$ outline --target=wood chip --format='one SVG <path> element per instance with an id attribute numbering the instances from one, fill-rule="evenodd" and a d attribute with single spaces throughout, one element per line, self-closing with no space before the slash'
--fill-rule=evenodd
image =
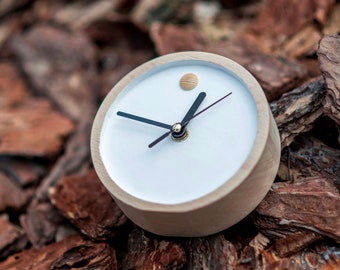
<path id="1" fill-rule="evenodd" d="M 274 117 L 280 133 L 281 147 L 283 148 L 291 144 L 296 136 L 304 132 L 306 132 L 312 129 L 314 121 L 322 115 L 322 104 L 324 97 L 324 81 L 320 78 L 309 82 L 285 94 L 279 100 L 271 102 L 270 107 Z"/>
<path id="2" fill-rule="evenodd" d="M 233 269 L 236 267 L 238 256 L 235 248 L 232 243 L 225 239 L 221 233 L 216 235 L 202 238 L 193 238 L 186 241 L 185 248 L 189 255 L 187 261 L 187 269 Z"/>
<path id="3" fill-rule="evenodd" d="M 280 57 L 276 57 L 264 54 L 256 54 L 251 57 L 249 64 L 244 65 L 256 78 L 264 89 L 267 98 L 269 102 L 270 102 L 278 98 L 283 94 L 294 88 L 296 86 L 300 84 L 307 75 L 307 71 L 302 65 L 295 61 L 285 58 Z"/>
<path id="4" fill-rule="evenodd" d="M 71 29 L 76 30 L 80 30 L 85 28 L 89 25 L 97 20 L 101 19 L 114 11 L 115 7 L 119 4 L 120 1 L 115 1 L 102 0 L 91 3 L 91 2 L 87 3 L 83 1 L 75 1 L 74 3 L 67 5 L 62 9 L 57 12 L 53 17 L 53 20 L 57 23 L 63 25 L 67 25 Z"/>
<path id="5" fill-rule="evenodd" d="M 62 213 L 68 219 L 83 233 L 93 239 L 100 240 L 106 239 L 117 234 L 117 228 L 127 222 L 126 217 L 114 202 L 112 198 L 102 184 L 93 169 L 86 176 L 78 176 L 76 175 L 63 177 L 58 184 L 50 190 L 50 195 L 52 202 Z"/>
<path id="6" fill-rule="evenodd" d="M 340 187 L 340 165 L 339 161 L 340 155 L 340 150 L 328 146 L 316 138 L 309 136 L 300 136 L 287 148 L 283 150 L 281 157 L 280 168 L 279 166 L 278 176 L 281 180 L 286 181 L 295 182 L 304 181 L 305 178 L 318 176 L 329 179 L 337 186 Z"/>
<path id="7" fill-rule="evenodd" d="M 302 29 L 286 42 L 281 50 L 283 55 L 287 56 L 287 55 L 291 58 L 297 58 L 305 56 L 313 55 L 316 51 L 318 47 L 318 43 L 321 38 L 321 34 L 318 29 L 316 25 L 308 25 Z"/>
<path id="8" fill-rule="evenodd" d="M 163 239 L 158 240 L 155 236 L 150 234 L 139 228 L 135 227 L 129 235 L 128 244 L 128 251 L 123 262 L 123 269 L 138 269 L 142 270 L 157 269 L 163 270 L 168 269 L 183 269 L 186 259 L 185 252 L 182 246 L 179 244 L 167 239 L 161 240 Z"/>
<path id="9" fill-rule="evenodd" d="M 155 44 L 158 54 L 162 55 L 175 52 L 182 51 L 191 51 L 189 50 L 197 51 L 204 50 L 205 46 L 205 41 L 199 32 L 194 28 L 190 26 L 180 27 L 170 24 L 163 24 L 156 21 L 151 27 L 150 35 Z"/>
<path id="10" fill-rule="evenodd" d="M 93 45 L 85 35 L 79 32 L 71 33 L 62 30 L 55 27 L 45 25 L 32 28 L 28 31 L 11 39 L 10 46 L 13 51 L 18 58 L 20 65 L 28 77 L 34 88 L 39 94 L 49 97 L 60 110 L 76 121 L 88 114 L 88 108 L 92 106 L 96 99 L 97 75 L 95 69 L 95 50 Z"/>
<path id="11" fill-rule="evenodd" d="M 0 263 L 0 269 L 22 270 L 39 269 L 95 269 L 114 270 L 118 269 L 117 262 L 114 249 L 105 243 L 95 243 L 85 240 L 78 235 L 68 237 L 61 241 L 46 246 L 39 249 L 32 248 L 13 255 L 9 257 L 4 261 Z"/>
<path id="12" fill-rule="evenodd" d="M 317 177 L 310 177 L 294 183 L 286 183 L 280 182 L 274 183 L 271 190 L 256 209 L 256 212 L 264 216 L 275 218 L 278 226 L 283 225 L 288 225 L 292 228 L 301 228 L 316 232 L 322 235 L 332 238 L 340 243 L 340 222 L 339 218 L 340 212 L 340 196 L 339 192 L 333 183 L 328 179 Z"/>
<path id="13" fill-rule="evenodd" d="M 0 64 L 0 108 L 4 108 L 18 105 L 24 101 L 28 95 L 26 85 L 24 81 L 19 74 L 19 73 L 15 66 L 11 62 L 3 61 Z"/>
<path id="14" fill-rule="evenodd" d="M 321 239 L 321 236 L 313 232 L 302 232 L 298 231 L 298 232 L 292 234 L 288 236 L 281 238 L 277 240 L 276 241 L 274 245 L 274 249 L 278 254 L 281 257 L 287 257 L 292 255 L 297 252 L 302 250 L 307 247 L 312 243 L 316 241 Z"/>
<path id="15" fill-rule="evenodd" d="M 254 23 L 253 27 L 266 35 L 272 35 L 282 39 L 282 38 L 291 36 L 299 31 L 306 25 L 310 23 L 315 19 L 319 20 L 321 23 L 325 21 L 326 15 L 329 11 L 334 6 L 335 2 L 334 0 L 319 1 L 315 1 L 312 3 L 308 0 L 297 1 L 293 0 L 270 0 L 260 14 L 259 13 L 258 21 Z"/>
<path id="16" fill-rule="evenodd" d="M 241 37 L 236 37 L 235 39 L 226 41 L 224 40 L 208 44 L 206 48 L 207 51 L 219 54 L 227 57 L 237 62 L 251 72 L 253 75 L 259 82 L 264 91 L 269 102 L 279 98 L 281 95 L 299 85 L 307 76 L 307 71 L 305 67 L 296 61 L 288 58 L 271 55 L 264 53 L 248 39 Z"/>
<path id="17" fill-rule="evenodd" d="M 13 158 L 4 156 L 0 157 L 0 169 L 13 181 L 17 184 L 23 187 L 37 183 L 46 172 L 46 169 L 42 165 L 35 161 L 24 159 Z"/>
<path id="18" fill-rule="evenodd" d="M 0 109 L 0 154 L 45 157 L 50 157 L 56 155 L 62 149 L 63 138 L 72 132 L 74 127 L 71 121 L 67 118 L 53 110 L 47 100 L 37 99 L 31 99 L 17 108 Z"/>
<path id="19" fill-rule="evenodd" d="M 64 223 L 65 221 L 58 211 L 48 202 L 38 203 L 34 200 L 29 206 L 26 213 L 20 216 L 20 222 L 26 233 L 29 240 L 34 247 L 41 247 L 46 244 L 49 243 L 55 239 L 55 237 L 58 225 Z"/>
<path id="20" fill-rule="evenodd" d="M 0 171 L 0 212 L 4 211 L 9 209 L 17 211 L 24 207 L 29 201 L 32 197 L 34 192 L 33 189 L 26 189 L 24 190 L 22 189 L 12 181 L 4 174 Z"/>
<path id="21" fill-rule="evenodd" d="M 0 216 L 0 259 L 1 259 L 5 258 L 13 253 L 20 251 L 25 248 L 28 242 L 25 234 L 23 230 L 17 226 L 16 226 L 8 221 L 8 216 L 4 214 Z"/>
<path id="22" fill-rule="evenodd" d="M 327 86 L 327 91 L 325 99 L 324 108 L 325 113 L 332 119 L 336 122 L 339 128 L 340 126 L 340 67 L 340 35 L 332 35 L 330 36 L 326 36 L 321 39 L 317 53 L 320 64 L 320 67 Z M 339 137 L 339 143 L 340 141 L 340 135 Z"/>

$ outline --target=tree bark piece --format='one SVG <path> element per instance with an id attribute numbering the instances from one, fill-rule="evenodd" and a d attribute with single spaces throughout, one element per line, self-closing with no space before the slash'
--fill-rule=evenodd
<path id="1" fill-rule="evenodd" d="M 70 220 L 81 232 L 93 239 L 98 240 L 104 240 L 117 234 L 117 228 L 127 222 L 127 218 L 121 211 L 98 178 L 94 170 L 91 170 L 87 175 L 83 176 L 74 175 L 63 177 L 56 186 L 50 189 L 50 195 L 52 203 L 62 212 L 64 216 Z"/>
<path id="2" fill-rule="evenodd" d="M 58 225 L 63 223 L 65 221 L 55 208 L 49 202 L 39 203 L 35 200 L 29 205 L 26 214 L 20 215 L 20 222 L 22 226 L 26 232 L 28 238 L 34 247 L 41 247 L 46 244 L 54 240 L 57 231 Z"/>
<path id="3" fill-rule="evenodd" d="M 238 258 L 236 250 L 232 243 L 224 238 L 223 234 L 217 234 L 217 235 L 205 237 L 196 238 L 192 238 L 186 241 L 185 248 L 188 254 L 186 267 L 189 269 L 235 269 L 237 262 L 237 258 Z"/>
<path id="4" fill-rule="evenodd" d="M 270 35 L 277 38 L 279 34 L 281 39 L 292 35 L 308 24 L 312 23 L 314 19 L 318 20 L 322 24 L 326 23 L 327 13 L 331 10 L 335 3 L 335 0 L 317 1 L 310 2 L 309 0 L 304 0 L 296 2 L 295 0 L 270 0 L 258 16 L 258 18 L 253 27 L 261 33 L 265 33 L 265 35 Z"/>
<path id="5" fill-rule="evenodd" d="M 296 58 L 305 56 L 312 55 L 316 52 L 320 38 L 321 38 L 321 34 L 317 28 L 317 26 L 312 24 L 313 25 L 308 25 L 302 29 L 291 38 L 287 42 L 283 44 L 282 53 L 283 55 L 287 55 L 291 58 Z"/>
<path id="6" fill-rule="evenodd" d="M 50 157 L 55 155 L 61 150 L 62 144 L 62 138 L 71 133 L 74 127 L 70 120 L 53 110 L 47 100 L 30 99 L 30 100 L 18 107 L 5 109 L 0 109 L 0 154 L 13 155 L 33 156 L 40 157 Z"/>
<path id="7" fill-rule="evenodd" d="M 26 98 L 28 96 L 26 84 L 20 76 L 15 66 L 10 62 L 5 61 L 1 61 L 0 64 L 0 108 L 9 108 L 13 106 L 17 105 L 23 102 Z"/>
<path id="8" fill-rule="evenodd" d="M 99 1 L 87 3 L 83 1 L 75 1 L 74 3 L 67 5 L 56 13 L 53 18 L 54 21 L 61 25 L 67 25 L 70 29 L 75 30 L 82 30 L 95 21 L 100 20 L 114 11 L 116 7 L 122 1 L 102 0 Z"/>
<path id="9" fill-rule="evenodd" d="M 237 270 L 250 269 L 278 269 L 282 270 L 289 269 L 301 270 L 308 269 L 338 269 L 339 261 L 339 255 L 338 257 L 339 248 L 332 246 L 328 246 L 321 242 L 316 242 L 315 244 L 307 249 L 303 249 L 288 257 L 282 258 L 278 256 L 277 251 L 275 251 L 275 245 L 258 253 L 252 246 L 247 246 L 242 252 L 236 268 Z M 285 250 L 293 249 L 310 240 L 315 241 L 314 236 L 306 236 L 310 239 L 302 239 L 303 232 L 298 237 L 298 243 L 289 243 L 288 246 L 284 245 L 280 246 Z M 313 233 L 309 232 L 308 235 Z"/>
<path id="10" fill-rule="evenodd" d="M 4 174 L 0 171 L 0 212 L 10 209 L 16 211 L 17 211 L 24 207 L 29 201 L 32 197 L 34 193 L 33 189 L 26 189 L 24 190 L 22 189 L 12 181 Z"/>
<path id="11" fill-rule="evenodd" d="M 61 241 L 43 247 L 39 249 L 32 248 L 13 255 L 2 262 L 0 262 L 0 269 L 20 270 L 41 269 L 79 269 L 83 270 L 88 269 L 108 269 L 117 270 L 117 262 L 114 249 L 112 249 L 107 243 L 95 243 L 85 240 L 78 235 L 68 237 Z"/>
<path id="12" fill-rule="evenodd" d="M 295 140 L 290 146 L 283 150 L 281 157 L 281 161 L 278 173 L 279 178 L 284 181 L 297 182 L 302 181 L 306 178 L 319 176 L 321 178 L 326 178 L 331 180 L 338 188 L 340 191 L 340 165 L 339 161 L 340 157 L 340 150 L 329 147 L 314 137 L 305 135 L 297 138 Z"/>
<path id="13" fill-rule="evenodd" d="M 282 258 L 278 257 L 272 249 L 261 249 L 263 248 L 258 249 L 251 245 L 244 247 L 241 253 L 238 262 L 236 269 L 238 270 L 259 269 L 278 269 L 282 270 L 286 269 L 303 270 L 296 262 L 288 259 L 289 258 Z M 255 240 L 254 238 L 252 242 Z"/>
<path id="14" fill-rule="evenodd" d="M 17 158 L 13 158 L 4 156 L 0 157 L 0 170 L 4 172 L 11 180 L 22 187 L 28 186 L 37 183 L 46 172 L 46 169 L 42 165 L 37 162 L 29 160 L 22 160 Z"/>
<path id="15" fill-rule="evenodd" d="M 291 144 L 296 136 L 304 132 L 306 132 L 312 129 L 314 121 L 321 116 L 323 110 L 322 105 L 324 94 L 324 83 L 322 79 L 317 79 L 301 86 L 285 94 L 278 101 L 273 101 L 270 105 L 272 112 L 279 130 L 281 141 L 281 149 Z"/>
<path id="16" fill-rule="evenodd" d="M 49 269 L 51 270 L 68 269 L 81 269 L 85 270 L 90 269 L 113 270 L 118 270 L 118 265 L 114 249 L 109 246 L 108 243 L 95 243 L 87 241 L 85 243 L 70 249 L 64 253 L 62 257 L 59 258 L 53 262 Z"/>
<path id="17" fill-rule="evenodd" d="M 181 51 L 200 51 L 205 49 L 205 40 L 197 30 L 191 26 L 181 27 L 176 26 L 171 24 L 163 24 L 159 22 L 156 22 L 152 24 L 150 32 L 151 37 L 155 44 L 158 54 L 161 55 Z"/>
<path id="18" fill-rule="evenodd" d="M 299 231 L 297 232 L 277 240 L 276 241 L 274 245 L 274 249 L 278 254 L 281 258 L 290 256 L 297 252 L 302 250 L 307 247 L 311 244 L 318 240 L 322 239 L 323 238 L 319 235 L 313 232 L 303 232 Z"/>
<path id="19" fill-rule="evenodd" d="M 231 40 L 223 40 L 216 42 L 212 42 L 208 43 L 205 50 L 225 56 L 237 62 L 242 65 L 253 74 L 253 75 L 260 83 L 264 91 L 269 102 L 279 98 L 281 95 L 299 85 L 307 76 L 307 71 L 305 67 L 296 61 L 288 58 L 271 55 L 263 52 L 253 44 L 254 42 L 242 36 L 243 37 L 236 37 Z"/>
<path id="20" fill-rule="evenodd" d="M 322 33 L 326 35 L 331 35 L 335 33 L 339 33 L 340 31 L 340 3 L 338 2 L 331 11 L 328 17 L 327 16 L 327 21 L 325 26 L 322 30 Z"/>
<path id="21" fill-rule="evenodd" d="M 24 232 L 22 229 L 16 226 L 8 221 L 8 216 L 4 214 L 0 216 L 0 259 L 6 258 L 6 257 L 15 252 L 21 251 L 21 250 L 25 248 L 28 242 L 28 241 Z"/>
<path id="22" fill-rule="evenodd" d="M 320 41 L 319 46 L 317 53 L 320 64 L 320 67 L 327 86 L 326 97 L 325 96 L 324 108 L 325 114 L 335 121 L 340 129 L 340 71 L 340 35 L 332 35 L 323 37 Z M 339 137 L 339 143 L 340 141 L 340 135 Z"/>
<path id="23" fill-rule="evenodd" d="M 87 110 L 93 106 L 96 97 L 97 83 L 97 75 L 95 69 L 95 50 L 92 44 L 85 35 L 79 32 L 70 33 L 51 26 L 35 26 L 22 35 L 18 35 L 11 39 L 10 46 L 17 57 L 22 68 L 37 92 L 50 98 L 51 100 L 59 109 L 73 120 L 78 121 L 87 114 Z"/>
<path id="24" fill-rule="evenodd" d="M 70 174 L 81 173 L 84 166 L 87 172 L 89 166 L 90 144 L 90 128 L 91 130 L 93 116 L 88 115 L 81 120 L 77 127 L 76 131 L 70 137 L 65 147 L 66 148 L 64 154 L 60 156 L 54 166 L 50 171 L 48 175 L 43 179 L 41 183 L 37 189 L 35 198 L 39 201 L 44 201 L 48 200 L 48 191 L 49 187 L 54 186 L 57 182 L 62 176 Z"/>
<path id="25" fill-rule="evenodd" d="M 306 178 L 298 182 L 290 183 L 280 182 L 274 183 L 271 190 L 256 209 L 256 212 L 266 218 L 269 217 L 273 223 L 277 224 L 278 231 L 280 231 L 280 225 L 289 225 L 288 229 L 291 231 L 298 229 L 306 229 L 334 239 L 340 243 L 340 195 L 334 184 L 328 179 L 317 176 Z M 260 222 L 260 218 L 254 221 L 264 234 L 267 226 L 270 233 L 274 226 L 268 222 Z M 282 226 L 284 231 L 286 226 Z"/>
<path id="26" fill-rule="evenodd" d="M 160 240 L 154 236 L 149 234 L 143 230 L 135 227 L 129 236 L 128 243 L 128 251 L 123 262 L 122 269 L 135 269 L 142 270 L 157 269 L 161 270 L 172 269 L 182 269 L 186 261 L 185 252 L 183 248 L 180 244 L 174 242 L 169 239 Z"/>

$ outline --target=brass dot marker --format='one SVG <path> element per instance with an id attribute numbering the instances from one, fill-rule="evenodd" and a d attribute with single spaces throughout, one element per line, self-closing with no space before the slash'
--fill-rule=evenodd
<path id="1" fill-rule="evenodd" d="M 191 90 L 195 88 L 197 86 L 198 82 L 198 78 L 195 74 L 191 73 L 186 73 L 188 74 L 183 75 L 180 80 L 180 85 L 182 89 L 187 90 Z"/>

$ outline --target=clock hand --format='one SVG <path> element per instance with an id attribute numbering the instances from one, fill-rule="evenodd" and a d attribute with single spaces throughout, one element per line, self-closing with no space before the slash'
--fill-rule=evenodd
<path id="1" fill-rule="evenodd" d="M 229 93 L 211 104 L 197 113 L 192 116 L 192 117 L 182 124 L 182 126 L 184 126 L 188 124 L 188 122 L 210 108 L 218 103 L 233 93 L 231 92 Z M 175 126 L 178 124 L 174 124 L 172 127 L 172 130 L 169 131 L 165 133 L 160 137 L 151 143 L 148 147 L 151 148 L 158 143 L 167 137 L 170 133 L 175 132 Z"/>
<path id="2" fill-rule="evenodd" d="M 184 129 L 184 122 L 186 126 L 192 118 L 195 113 L 202 102 L 206 96 L 206 94 L 205 92 L 201 92 L 198 96 L 181 122 L 181 123 L 183 126 Z"/>
<path id="3" fill-rule="evenodd" d="M 142 122 L 153 125 L 160 127 L 166 128 L 167 129 L 172 130 L 172 126 L 167 124 L 156 121 L 149 119 L 138 116 L 131 114 L 120 111 L 118 111 L 117 114 L 119 116 L 125 117 L 130 119 Z"/>
<path id="4" fill-rule="evenodd" d="M 202 113 L 218 103 L 229 96 L 230 95 L 233 93 L 231 92 L 229 93 L 213 103 L 208 106 L 200 111 L 194 115 L 193 115 L 191 119 L 188 120 L 188 122 Z M 188 123 L 184 123 L 185 126 Z"/>
<path id="5" fill-rule="evenodd" d="M 197 110 L 200 105 L 203 101 L 206 95 L 206 93 L 205 92 L 201 92 L 195 100 L 194 102 L 191 106 L 189 110 L 184 117 L 181 123 L 177 123 L 173 125 L 169 131 L 165 133 L 157 139 L 147 146 L 151 148 L 158 143 L 164 139 L 169 135 L 172 133 L 177 134 L 175 135 L 179 138 L 183 136 L 185 131 L 186 126 L 192 118 L 194 114 Z"/>

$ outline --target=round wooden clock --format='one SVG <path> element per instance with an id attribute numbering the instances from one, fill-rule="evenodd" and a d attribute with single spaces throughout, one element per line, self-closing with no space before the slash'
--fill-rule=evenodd
<path id="1" fill-rule="evenodd" d="M 214 54 L 202 52 L 181 52 L 162 56 L 141 65 L 128 74 L 114 86 L 103 102 L 94 121 L 91 138 L 91 150 L 94 166 L 102 182 L 126 215 L 140 227 L 157 234 L 171 236 L 200 236 L 212 234 L 227 228 L 239 221 L 251 212 L 261 201 L 269 189 L 276 175 L 280 157 L 280 144 L 278 131 L 264 94 L 260 86 L 253 76 L 241 66 L 230 59 Z"/>

